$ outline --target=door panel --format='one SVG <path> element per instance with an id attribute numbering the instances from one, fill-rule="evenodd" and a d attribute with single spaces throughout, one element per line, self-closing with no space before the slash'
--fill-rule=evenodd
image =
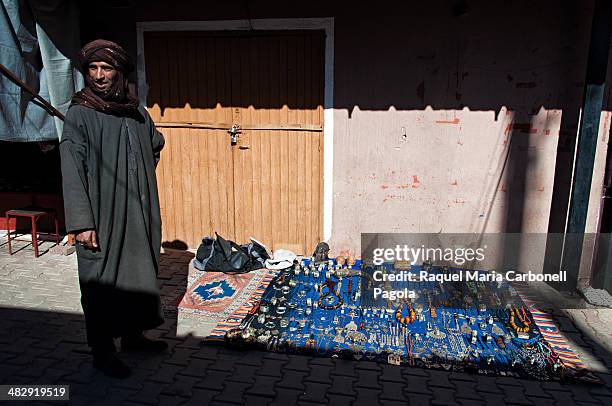
<path id="1" fill-rule="evenodd" d="M 322 139 L 321 132 L 299 132 L 295 134 L 291 131 L 256 131 L 247 131 L 241 138 L 239 146 L 235 151 L 234 172 L 236 199 L 236 224 L 242 225 L 236 229 L 237 238 L 242 241 L 247 240 L 249 236 L 253 236 L 265 242 L 273 241 L 275 247 L 285 246 L 300 247 L 301 252 L 310 253 L 320 238 L 321 230 L 319 219 L 322 215 L 321 208 L 321 175 L 320 170 L 322 166 L 320 150 Z"/>
<path id="2" fill-rule="evenodd" d="M 195 249 L 203 236 L 217 233 L 241 243 L 253 236 L 274 249 L 285 245 L 309 254 L 322 236 L 323 54 L 323 33 L 313 31 L 304 31 L 243 33 L 213 32 L 145 33 L 145 53 L 148 89 L 147 106 L 159 129 L 165 134 L 167 143 L 158 170 L 164 241 L 181 241 Z M 244 127 L 236 145 L 231 145 L 227 130 L 233 123 Z"/>
<path id="3" fill-rule="evenodd" d="M 160 128 L 167 141 L 157 170 L 162 220 L 162 241 L 167 242 L 174 242 L 196 248 L 204 235 L 212 235 L 216 231 L 223 236 L 234 236 L 234 215 L 232 150 L 228 146 L 228 134 L 222 130 L 180 129 Z M 206 159 L 202 159 L 199 151 L 205 151 Z"/>

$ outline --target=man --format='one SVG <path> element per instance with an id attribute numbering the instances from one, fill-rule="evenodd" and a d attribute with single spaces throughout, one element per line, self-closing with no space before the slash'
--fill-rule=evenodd
<path id="1" fill-rule="evenodd" d="M 92 350 L 94 367 L 113 377 L 124 378 L 130 374 L 129 368 L 115 356 L 114 338 L 121 337 L 121 349 L 160 352 L 167 348 L 167 342 L 151 340 L 143 336 L 143 331 L 154 328 L 163 323 L 159 292 L 156 282 L 161 240 L 161 222 L 155 170 L 164 141 L 147 112 L 128 91 L 127 75 L 132 71 L 134 66 L 126 52 L 118 45 L 110 41 L 96 40 L 84 46 L 79 55 L 86 80 L 86 87 L 75 94 L 67 114 L 60 148 L 62 164 L 63 188 L 67 231 L 75 234 L 82 307 L 84 311 L 88 343 Z"/>

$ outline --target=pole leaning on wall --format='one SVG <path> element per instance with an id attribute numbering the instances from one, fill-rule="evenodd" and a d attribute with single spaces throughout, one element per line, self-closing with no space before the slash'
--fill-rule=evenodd
<path id="1" fill-rule="evenodd" d="M 589 200 L 601 114 L 603 105 L 612 23 L 612 3 L 608 0 L 597 0 L 594 9 L 583 97 L 581 119 L 580 123 L 568 220 L 565 236 L 562 263 L 562 269 L 567 271 L 567 288 L 573 289 L 577 288 L 588 209 Z"/>

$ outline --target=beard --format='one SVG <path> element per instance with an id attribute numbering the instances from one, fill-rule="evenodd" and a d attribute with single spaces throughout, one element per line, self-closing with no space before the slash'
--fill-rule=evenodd
<path id="1" fill-rule="evenodd" d="M 117 70 L 115 76 L 110 81 L 110 85 L 105 89 L 100 89 L 96 86 L 96 82 L 91 76 L 87 75 L 86 80 L 87 85 L 91 90 L 95 94 L 103 100 L 106 101 L 120 103 L 125 102 L 128 98 L 129 91 L 128 90 L 128 82 L 121 71 Z"/>

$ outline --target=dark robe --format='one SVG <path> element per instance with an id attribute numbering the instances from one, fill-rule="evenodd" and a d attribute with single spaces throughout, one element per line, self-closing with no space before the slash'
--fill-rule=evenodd
<path id="1" fill-rule="evenodd" d="M 77 244 L 78 271 L 89 343 L 93 348 L 99 338 L 121 336 L 156 327 L 163 323 L 159 292 L 156 281 L 161 243 L 161 220 L 155 169 L 164 141 L 163 135 L 156 130 L 145 108 L 138 108 L 143 117 L 131 118 L 114 116 L 86 107 L 74 105 L 67 112 L 60 146 L 66 226 L 67 232 L 92 229 L 96 231 L 99 249 L 94 251 Z"/>

